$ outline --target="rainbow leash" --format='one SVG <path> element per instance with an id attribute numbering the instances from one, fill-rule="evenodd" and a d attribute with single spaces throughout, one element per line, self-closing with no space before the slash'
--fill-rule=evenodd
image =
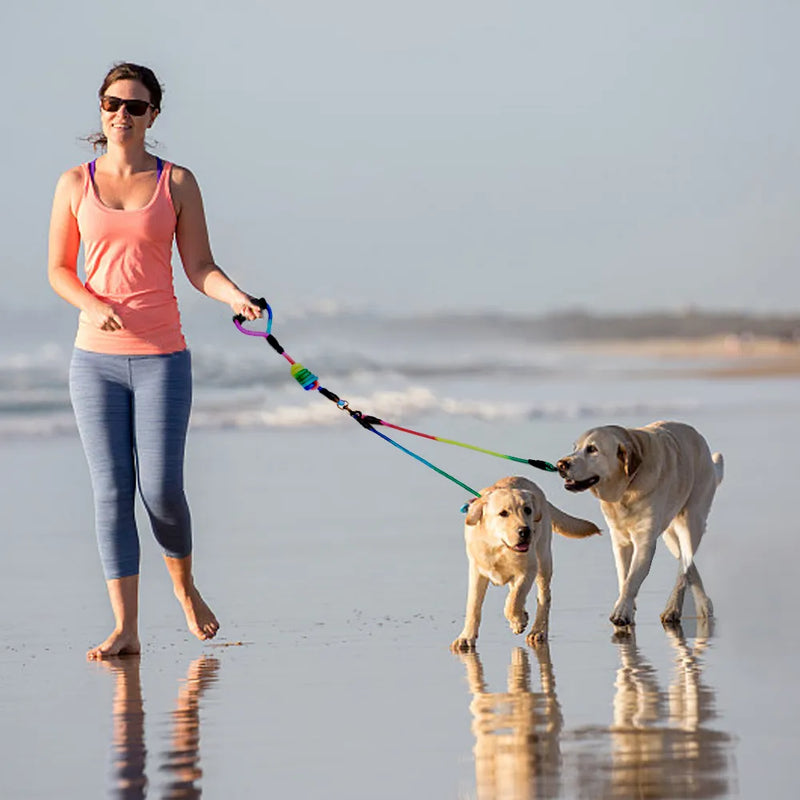
<path id="1" fill-rule="evenodd" d="M 542 470 L 550 472 L 557 472 L 557 468 L 549 462 L 542 460 L 525 458 L 501 453 L 476 446 L 437 436 L 420 432 L 381 420 L 374 417 L 368 417 L 369 424 L 385 426 L 406 433 L 442 443 L 461 447 L 489 455 L 529 465 Z"/>
<path id="2" fill-rule="evenodd" d="M 402 427 L 350 408 L 348 401 L 340 399 L 339 396 L 319 384 L 318 377 L 292 358 L 279 343 L 272 333 L 273 313 L 269 303 L 262 297 L 255 302 L 268 313 L 266 331 L 255 331 L 244 327 L 245 318 L 241 315 L 233 316 L 233 323 L 242 334 L 263 338 L 279 354 L 289 362 L 291 375 L 306 391 L 315 390 L 336 404 L 338 408 L 345 411 L 364 428 L 374 433 L 387 442 L 477 497 L 480 493 L 416 453 L 400 444 L 384 433 L 375 429 L 375 426 L 381 426 L 442 443 L 461 447 L 500 458 L 526 464 L 548 472 L 556 472 L 557 468 L 548 461 L 518 457 Z"/>

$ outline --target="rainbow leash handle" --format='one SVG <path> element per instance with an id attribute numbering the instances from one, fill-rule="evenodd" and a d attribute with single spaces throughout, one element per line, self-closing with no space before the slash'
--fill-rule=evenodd
<path id="1" fill-rule="evenodd" d="M 284 349 L 272 333 L 273 313 L 269 303 L 262 297 L 255 301 L 267 314 L 266 331 L 251 330 L 243 326 L 246 320 L 243 315 L 234 315 L 233 321 L 238 330 L 245 335 L 263 338 L 275 351 L 289 362 L 292 376 L 306 391 L 316 390 L 347 413 L 364 428 L 374 433 L 384 440 L 458 485 L 476 497 L 480 496 L 479 492 L 467 485 L 421 456 L 400 444 L 382 432 L 375 429 L 375 426 L 387 427 L 402 432 L 442 443 L 459 446 L 489 455 L 529 465 L 548 472 L 556 472 L 557 468 L 547 461 L 517 457 L 402 427 L 350 408 L 348 401 L 340 399 L 339 396 L 319 384 L 318 377 L 292 358 Z"/>
<path id="2" fill-rule="evenodd" d="M 245 317 L 241 315 L 234 315 L 233 321 L 238 330 L 246 335 L 264 338 L 277 353 L 285 358 L 291 365 L 290 370 L 292 375 L 305 390 L 319 388 L 317 377 L 303 366 L 292 359 L 272 334 L 273 313 L 271 307 L 264 298 L 260 298 L 255 301 L 262 309 L 267 311 L 268 316 L 266 330 L 265 332 L 251 330 L 244 327 Z"/>

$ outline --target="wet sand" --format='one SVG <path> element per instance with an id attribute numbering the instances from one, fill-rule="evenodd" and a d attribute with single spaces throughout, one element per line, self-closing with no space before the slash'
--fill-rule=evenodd
<path id="1" fill-rule="evenodd" d="M 186 477 L 195 524 L 197 583 L 223 624 L 218 640 L 201 644 L 187 633 L 154 542 L 143 525 L 141 657 L 86 664 L 84 650 L 107 635 L 111 620 L 93 538 L 88 480 L 77 438 L 9 441 L 0 447 L 3 558 L 1 562 L 0 739 L 4 764 L 4 798 L 184 797 L 410 798 L 796 797 L 800 729 L 796 669 L 800 646 L 795 612 L 800 602 L 796 484 L 800 470 L 798 382 L 775 376 L 771 391 L 786 400 L 763 411 L 736 407 L 690 419 L 726 457 L 726 472 L 697 561 L 717 615 L 709 629 L 687 615 L 681 631 L 664 631 L 658 617 L 674 579 L 675 563 L 661 545 L 639 597 L 635 637 L 616 638 L 607 618 L 617 591 L 608 536 L 576 541 L 555 538 L 551 641 L 537 651 L 509 632 L 502 617 L 503 589 L 489 587 L 477 655 L 453 655 L 447 646 L 460 629 L 467 586 L 460 507 L 465 492 L 354 426 L 288 431 L 192 431 Z M 524 424 L 452 419 L 443 433 L 438 419 L 416 421 L 418 427 L 508 452 L 525 448 L 550 461 L 565 453 L 580 430 L 602 420 L 529 421 Z M 508 463 L 447 447 L 420 451 L 472 485 L 487 485 L 509 471 Z M 530 474 L 563 509 L 602 522 L 594 499 L 565 493 L 555 475 Z"/>

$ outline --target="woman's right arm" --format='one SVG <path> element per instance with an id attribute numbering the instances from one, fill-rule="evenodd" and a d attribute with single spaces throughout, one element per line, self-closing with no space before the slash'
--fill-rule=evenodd
<path id="1" fill-rule="evenodd" d="M 86 289 L 77 274 L 77 263 L 80 244 L 80 236 L 75 211 L 82 187 L 83 177 L 79 167 L 68 171 L 61 176 L 56 186 L 51 216 L 49 238 L 48 275 L 50 284 L 56 293 L 68 302 L 81 310 L 93 325 L 104 330 L 116 330 L 123 328 L 122 321 L 112 308 Z"/>

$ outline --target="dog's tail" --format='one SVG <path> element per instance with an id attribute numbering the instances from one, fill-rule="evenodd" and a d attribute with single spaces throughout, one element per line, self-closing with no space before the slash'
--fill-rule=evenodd
<path id="1" fill-rule="evenodd" d="M 719 451 L 712 454 L 712 461 L 714 465 L 715 474 L 717 487 L 722 482 L 724 474 L 724 460 L 722 455 Z"/>
<path id="2" fill-rule="evenodd" d="M 580 539 L 600 533 L 600 529 L 593 523 L 587 520 L 574 517 L 559 509 L 552 504 L 548 502 L 553 530 L 565 537 Z"/>

